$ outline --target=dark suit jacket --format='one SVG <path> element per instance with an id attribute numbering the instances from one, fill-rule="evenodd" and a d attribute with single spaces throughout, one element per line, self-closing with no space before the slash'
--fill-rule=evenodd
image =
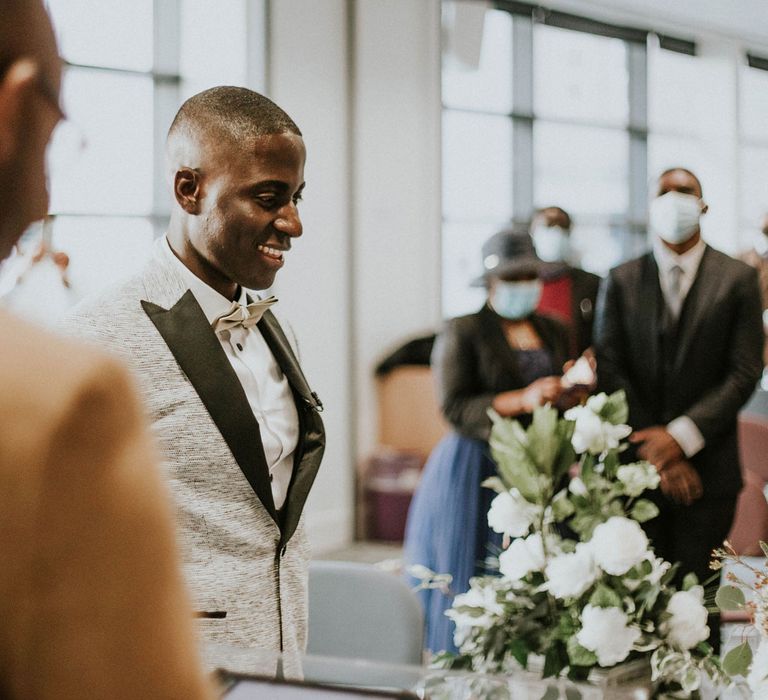
<path id="1" fill-rule="evenodd" d="M 461 434 L 472 438 L 488 440 L 491 422 L 487 414 L 494 397 L 501 392 L 523 388 L 527 383 L 521 377 L 515 352 L 509 345 L 502 329 L 500 317 L 486 305 L 478 313 L 449 320 L 436 342 L 432 362 L 436 377 L 441 408 L 447 420 Z M 559 374 L 562 364 L 569 358 L 567 330 L 558 321 L 534 314 L 531 320 L 544 345 L 552 354 L 554 373 Z"/>
<path id="2" fill-rule="evenodd" d="M 695 280 L 682 307 L 672 357 L 671 370 L 665 378 L 661 343 L 663 300 L 655 258 L 650 253 L 613 269 L 601 287 L 595 319 L 595 342 L 599 388 L 605 391 L 626 390 L 630 408 L 629 422 L 636 429 L 665 424 L 682 414 L 690 417 L 703 435 L 706 445 L 691 461 L 702 477 L 705 497 L 734 496 L 741 486 L 737 447 L 737 413 L 753 391 L 762 369 L 761 355 L 763 340 L 760 297 L 755 270 L 707 246 Z"/>
<path id="3" fill-rule="evenodd" d="M 594 315 L 601 278 L 594 274 L 572 266 L 569 270 L 572 283 L 572 312 L 573 333 L 575 341 L 575 350 L 579 355 L 592 345 Z"/>

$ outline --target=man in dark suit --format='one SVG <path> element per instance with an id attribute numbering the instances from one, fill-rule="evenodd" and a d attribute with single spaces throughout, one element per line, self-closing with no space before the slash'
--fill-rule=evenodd
<path id="1" fill-rule="evenodd" d="M 606 391 L 625 389 L 629 403 L 629 421 L 636 431 L 631 438 L 639 456 L 652 462 L 660 472 L 661 488 L 654 495 L 661 514 L 646 525 L 658 554 L 681 565 L 679 577 L 693 571 L 701 582 L 711 575 L 708 566 L 711 549 L 720 545 L 729 531 L 741 482 L 737 445 L 737 413 L 752 393 L 761 371 L 762 332 L 760 298 L 755 270 L 707 246 L 701 238 L 699 219 L 707 210 L 699 180 L 689 171 L 678 167 L 662 173 L 649 212 L 649 225 L 654 237 L 652 252 L 613 269 L 602 285 L 596 313 L 595 338 L 599 387 Z"/>
<path id="2" fill-rule="evenodd" d="M 537 211 L 531 226 L 531 234 L 537 254 L 544 262 L 553 263 L 545 268 L 542 278 L 543 284 L 542 295 L 537 311 L 542 314 L 554 316 L 569 328 L 571 343 L 570 352 L 575 355 L 583 353 L 592 343 L 592 331 L 595 304 L 601 279 L 596 275 L 569 264 L 571 221 L 569 214 L 560 207 L 550 206 Z"/>

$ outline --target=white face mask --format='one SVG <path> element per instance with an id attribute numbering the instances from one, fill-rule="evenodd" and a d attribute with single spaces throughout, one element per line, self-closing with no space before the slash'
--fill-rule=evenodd
<path id="1" fill-rule="evenodd" d="M 671 191 L 652 200 L 649 207 L 649 228 L 664 241 L 674 245 L 686 242 L 690 239 L 699 227 L 699 222 L 702 211 L 702 202 L 700 198 L 694 195 Z"/>
<path id="2" fill-rule="evenodd" d="M 569 252 L 569 236 L 567 231 L 563 227 L 557 226 L 536 226 L 531 234 L 536 252 L 540 258 L 546 262 L 562 262 L 567 259 Z"/>

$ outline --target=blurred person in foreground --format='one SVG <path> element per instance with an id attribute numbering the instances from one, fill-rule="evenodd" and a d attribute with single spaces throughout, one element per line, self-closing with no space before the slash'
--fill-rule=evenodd
<path id="1" fill-rule="evenodd" d="M 764 329 L 766 333 L 766 342 L 764 347 L 763 358 L 764 365 L 768 366 L 768 212 L 762 217 L 760 233 L 755 238 L 753 247 L 738 257 L 757 270 L 762 304 Z"/>
<path id="2" fill-rule="evenodd" d="M 515 228 L 494 234 L 482 247 L 485 272 L 479 283 L 487 288 L 487 302 L 479 312 L 448 321 L 436 342 L 432 359 L 441 410 L 453 429 L 432 451 L 411 505 L 406 528 L 404 559 L 406 566 L 422 565 L 438 573 L 452 574 L 451 594 L 467 592 L 470 577 L 486 572 L 485 559 L 497 553 L 501 538 L 488 528 L 487 515 L 494 493 L 480 484 L 497 471 L 488 446 L 491 424 L 487 411 L 492 408 L 502 416 L 519 418 L 526 425 L 535 407 L 560 400 L 562 394 L 561 369 L 570 356 L 567 329 L 557 321 L 535 313 L 542 289 L 541 275 L 546 265 L 537 257 L 527 228 Z M 443 615 L 453 599 L 440 590 L 421 591 L 426 617 L 426 646 L 430 651 L 455 650 L 453 635 L 454 623 Z"/>
<path id="3" fill-rule="evenodd" d="M 737 440 L 737 414 L 752 393 L 761 374 L 763 337 L 760 299 L 755 270 L 706 245 L 701 236 L 700 219 L 707 211 L 698 177 L 684 168 L 671 168 L 660 175 L 649 209 L 649 226 L 653 239 L 653 250 L 612 270 L 601 288 L 595 324 L 595 344 L 599 388 L 608 392 L 624 388 L 630 405 L 628 422 L 637 431 L 630 437 L 640 457 L 654 463 L 661 476 L 660 490 L 648 495 L 660 509 L 660 515 L 644 524 L 658 555 L 672 562 L 681 562 L 677 582 L 692 571 L 702 583 L 712 575 L 709 566 L 711 550 L 721 545 L 731 526 L 741 482 Z M 711 641 L 719 649 L 719 633 L 713 620 Z"/>
<path id="4" fill-rule="evenodd" d="M 58 338 L 0 311 L 0 657 L 0 697 L 8 700 L 143 699 L 200 699 L 213 697 L 201 672 L 193 638 L 192 613 L 182 586 L 174 544 L 171 515 L 134 393 L 122 368 L 102 354 Z M 45 181 L 44 153 L 53 130 L 63 116 L 59 106 L 61 67 L 50 22 L 40 0 L 0 0 L 0 260 L 6 258 L 28 225 L 46 214 L 48 200 Z"/>
<path id="5" fill-rule="evenodd" d="M 284 329 L 270 309 L 278 299 L 261 299 L 249 290 L 269 290 L 303 229 L 298 208 L 304 188 L 305 145 L 298 127 L 282 109 L 267 98 L 246 88 L 219 86 L 190 97 L 179 110 L 168 132 L 166 155 L 174 205 L 166 235 L 157 240 L 150 261 L 136 276 L 95 298 L 85 300 L 65 322 L 65 327 L 122 355 L 136 374 L 162 451 L 167 478 L 174 493 L 186 575 L 200 619 L 200 631 L 206 644 L 294 652 L 306 649 L 309 547 L 302 514 L 323 454 L 325 441 L 319 401 L 304 377 L 288 327 Z M 323 300 L 310 300 L 321 310 Z"/>
<path id="6" fill-rule="evenodd" d="M 600 281 L 598 276 L 570 264 L 572 219 L 566 211 L 556 205 L 538 209 L 531 224 L 531 234 L 537 255 L 544 261 L 551 264 L 546 267 L 542 280 L 543 284 L 541 298 L 537 309 L 538 313 L 555 317 L 569 328 L 572 353 L 581 354 L 591 346 L 594 312 Z"/>

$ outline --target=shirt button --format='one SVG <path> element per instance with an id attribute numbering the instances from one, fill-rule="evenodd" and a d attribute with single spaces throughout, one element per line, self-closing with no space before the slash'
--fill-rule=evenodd
<path id="1" fill-rule="evenodd" d="M 269 477 L 270 482 L 273 482 L 273 473 L 272 475 L 270 472 Z"/>
<path id="2" fill-rule="evenodd" d="M 240 343 L 236 343 L 236 348 L 237 346 L 238 350 L 242 352 L 243 351 L 243 347 Z"/>

